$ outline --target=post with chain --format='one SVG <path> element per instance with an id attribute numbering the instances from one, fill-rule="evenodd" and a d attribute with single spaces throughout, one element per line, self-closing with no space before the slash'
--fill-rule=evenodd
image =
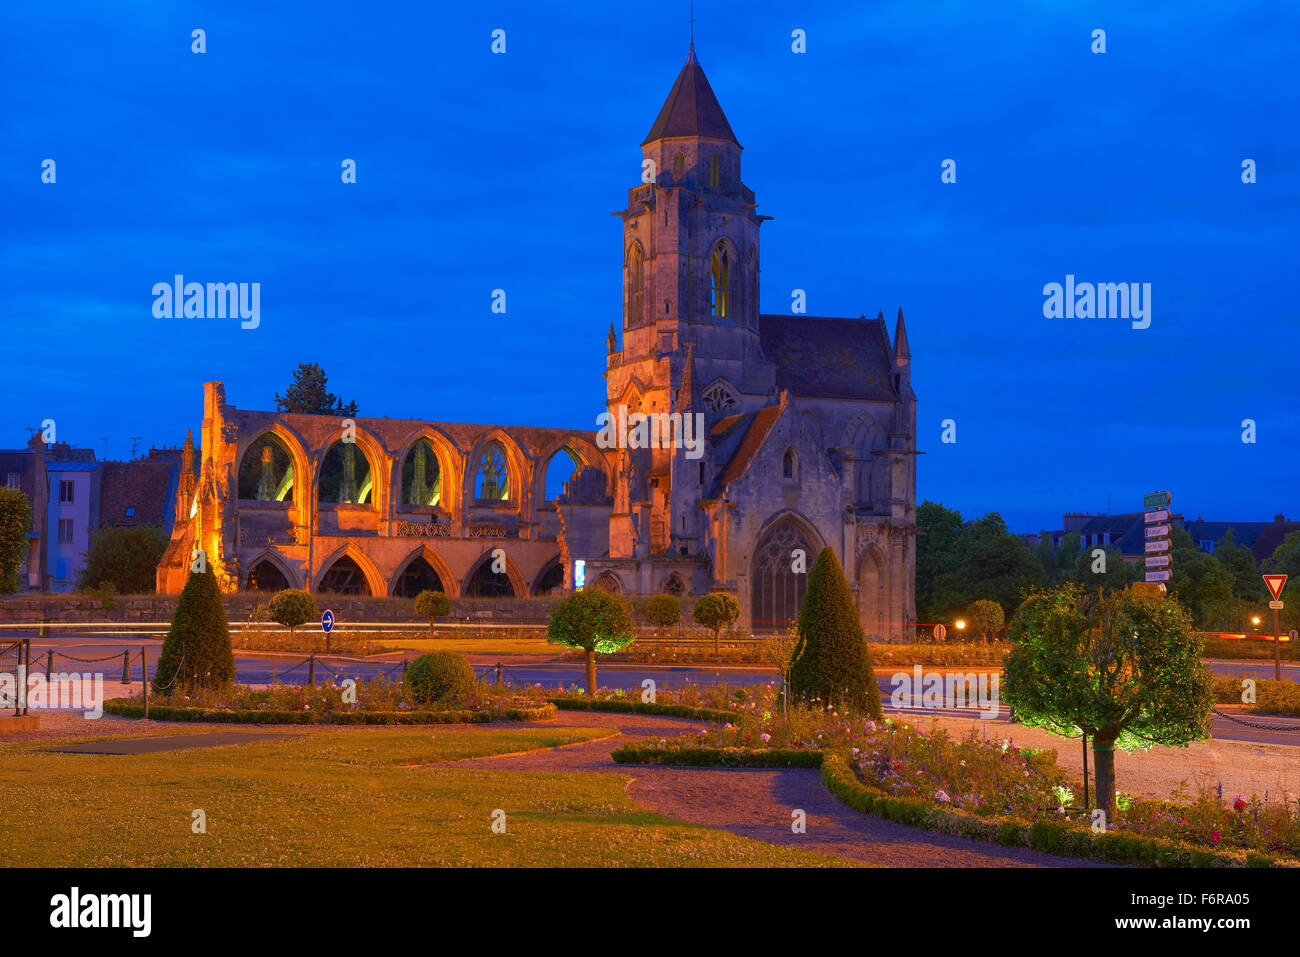
<path id="1" fill-rule="evenodd" d="M 125 685 L 129 685 L 130 681 L 129 672 L 129 650 L 123 650 L 123 667 L 122 671 L 121 684 Z"/>
<path id="2" fill-rule="evenodd" d="M 308 685 L 315 688 L 315 658 L 314 653 L 309 655 L 308 662 Z"/>
<path id="3" fill-rule="evenodd" d="M 140 649 L 142 665 L 142 685 L 144 718 L 148 719 L 148 685 L 149 685 L 147 673 L 147 649 L 143 645 Z"/>

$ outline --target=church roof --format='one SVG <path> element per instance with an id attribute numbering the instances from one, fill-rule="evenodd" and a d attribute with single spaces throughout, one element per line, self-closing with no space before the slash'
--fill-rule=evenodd
<path id="1" fill-rule="evenodd" d="M 776 386 L 798 397 L 895 401 L 897 396 L 892 379 L 891 345 L 877 320 L 786 315 L 760 315 L 760 340 L 764 356 L 776 365 Z"/>
<path id="2" fill-rule="evenodd" d="M 642 146 L 663 137 L 680 136 L 700 136 L 728 140 L 739 144 L 696 58 L 692 47 L 689 55 Z"/>
<path id="3" fill-rule="evenodd" d="M 715 461 L 725 463 L 715 485 L 720 489 L 741 476 L 763 443 L 782 411 L 783 405 L 775 405 L 760 409 L 754 412 L 739 414 L 722 419 L 715 423 L 710 431 L 710 438 L 715 450 Z"/>

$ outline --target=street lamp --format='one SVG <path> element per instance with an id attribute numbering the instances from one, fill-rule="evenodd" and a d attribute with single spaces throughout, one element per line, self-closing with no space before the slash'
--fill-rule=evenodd
<path id="1" fill-rule="evenodd" d="M 959 619 L 955 621 L 955 627 L 959 630 L 964 630 L 966 627 L 966 623 L 964 619 Z"/>

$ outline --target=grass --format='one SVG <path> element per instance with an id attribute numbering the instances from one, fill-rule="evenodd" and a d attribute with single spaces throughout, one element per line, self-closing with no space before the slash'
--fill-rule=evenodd
<path id="1" fill-rule="evenodd" d="M 306 737 L 136 756 L 54 754 L 31 751 L 46 743 L 0 745 L 6 814 L 0 815 L 0 865 L 14 866 L 774 866 L 843 864 L 837 859 L 742 838 L 728 832 L 673 821 L 638 808 L 625 793 L 625 777 L 616 774 L 523 772 L 437 766 L 441 762 L 489 754 L 509 753 L 604 737 L 606 728 L 449 728 L 430 731 L 403 728 L 305 729 Z M 490 817 L 497 808 L 506 811 L 506 834 L 492 834 Z M 206 812 L 206 834 L 191 833 L 193 809 Z"/>
<path id="2" fill-rule="evenodd" d="M 474 637 L 464 638 L 449 637 L 436 639 L 412 638 L 380 639 L 372 643 L 387 649 L 401 649 L 421 652 L 449 650 L 465 654 L 540 655 L 558 656 L 564 650 L 562 646 L 550 643 L 543 639 Z"/>

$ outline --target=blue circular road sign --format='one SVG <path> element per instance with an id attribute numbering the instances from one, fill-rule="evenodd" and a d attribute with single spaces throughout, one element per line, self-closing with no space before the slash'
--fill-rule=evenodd
<path id="1" fill-rule="evenodd" d="M 334 624 L 334 617 L 332 611 L 328 610 L 323 613 L 321 622 L 323 631 L 328 634 L 331 631 Z"/>

